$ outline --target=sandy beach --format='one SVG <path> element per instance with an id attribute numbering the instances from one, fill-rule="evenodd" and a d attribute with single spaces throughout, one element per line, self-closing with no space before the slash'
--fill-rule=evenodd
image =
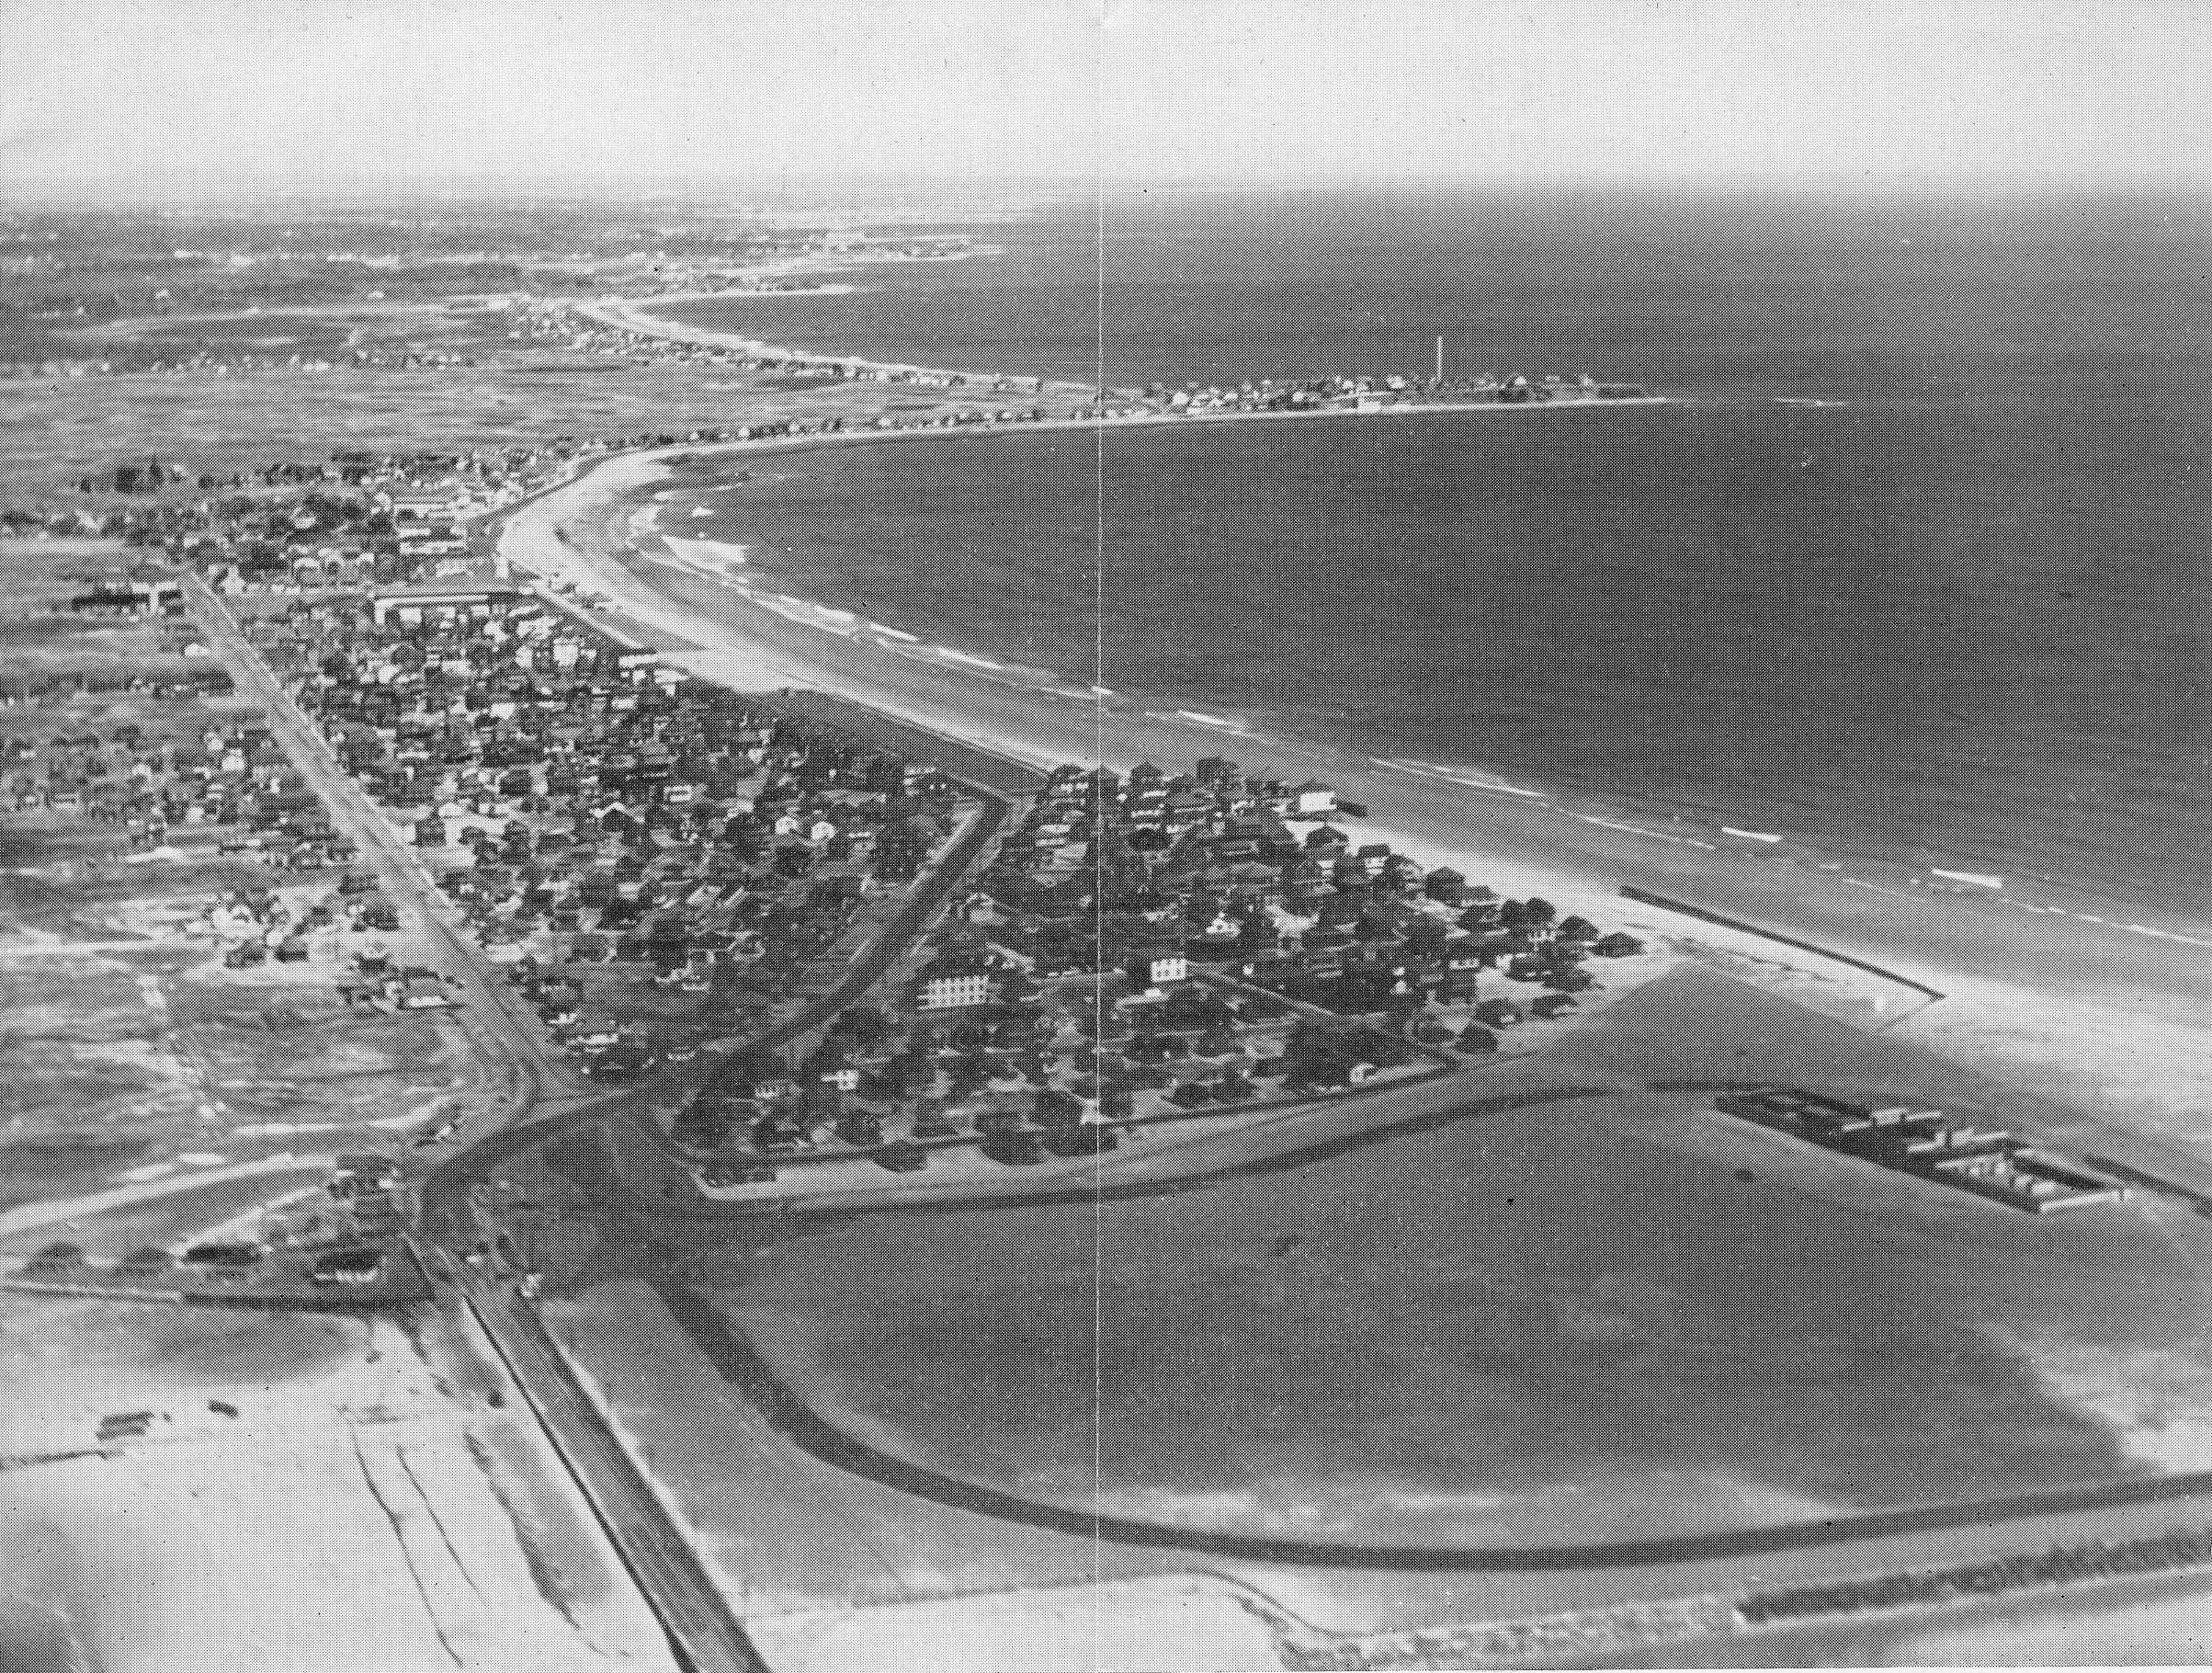
<path id="1" fill-rule="evenodd" d="M 1214 752 L 1292 778 L 1316 776 L 1374 810 L 1358 832 L 1514 894 L 1537 893 L 1607 926 L 1621 925 L 1868 1026 L 1887 1026 L 1996 1077 L 2127 1131 L 2155 1165 L 2212 1168 L 2212 1136 L 2197 1113 L 2212 1086 L 2212 1042 L 2204 1025 L 2212 989 L 2206 926 L 2160 920 L 2110 903 L 1866 864 L 1836 865 L 1760 836 L 1601 817 L 1465 768 L 1376 759 L 1299 741 L 1254 737 L 1209 715 L 1146 707 L 1136 698 L 1041 684 L 987 659 L 751 586 L 739 560 L 718 566 L 679 561 L 640 518 L 669 456 L 709 451 L 692 448 L 613 457 L 512 517 L 501 551 L 518 567 L 612 600 L 604 612 L 695 675 L 742 690 L 806 685 L 865 703 L 944 734 L 1035 765 L 1095 760 L 1124 768 L 1148 757 L 1171 769 Z M 1945 995 L 1941 1002 L 1798 950 L 1620 898 L 1628 883 L 1876 964 Z M 731 454 L 806 443 L 732 445 Z"/>
<path id="2" fill-rule="evenodd" d="M 853 356 L 802 352 L 739 335 L 688 325 L 659 318 L 650 311 L 652 306 L 687 301 L 720 300 L 730 292 L 672 293 L 641 301 L 618 298 L 574 304 L 576 313 L 610 328 L 721 349 L 755 358 L 833 363 L 858 371 L 958 376 L 988 393 L 1001 374 L 871 360 Z M 1024 392 L 1086 396 L 1096 393 L 1093 385 L 1024 378 L 1011 381 Z M 777 293 L 765 290 L 757 295 L 769 298 Z"/>
<path id="3" fill-rule="evenodd" d="M 514 1408 L 491 1409 L 473 1353 L 441 1316 L 405 1327 L 373 1318 L 244 1314 L 215 1310 L 14 1295 L 0 1300 L 1 1370 L 10 1394 L 0 1426 L 0 1565 L 28 1588 L 0 1606 L 0 1664 L 158 1670 L 199 1663 L 219 1633 L 222 1666 L 289 1673 L 302 1667 L 365 1670 L 527 1665 L 550 1668 L 668 1666 L 661 1634 L 532 1424 Z M 153 1413 L 146 1435 L 90 1450 L 102 1412 Z"/>

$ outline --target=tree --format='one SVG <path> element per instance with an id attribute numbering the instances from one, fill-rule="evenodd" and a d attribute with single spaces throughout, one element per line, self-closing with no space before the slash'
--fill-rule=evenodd
<path id="1" fill-rule="evenodd" d="M 878 1042 L 890 1032 L 891 1023 L 881 1010 L 872 1006 L 858 1006 L 842 1012 L 832 1026 L 831 1031 L 862 1044 Z"/>
<path id="2" fill-rule="evenodd" d="M 1448 932 L 1442 922 L 1433 917 L 1424 916 L 1407 927 L 1404 937 L 1409 951 L 1421 956 L 1433 956 L 1441 952 L 1446 943 Z"/>
<path id="3" fill-rule="evenodd" d="M 992 1068 L 989 1059 L 980 1053 L 971 1053 L 957 1058 L 950 1071 L 952 1095 L 957 1098 L 971 1097 L 982 1092 L 992 1077 Z"/>
<path id="4" fill-rule="evenodd" d="M 1052 1088 L 1038 1093 L 1034 1101 L 1034 1118 L 1038 1125 L 1050 1126 L 1072 1125 L 1080 1121 L 1083 1111 L 1080 1100 L 1066 1093 Z"/>
<path id="5" fill-rule="evenodd" d="M 1162 1009 L 1163 1020 L 1170 1026 L 1179 1028 L 1223 1029 L 1235 1021 L 1236 1013 L 1219 996 L 1195 984 L 1173 989 Z"/>

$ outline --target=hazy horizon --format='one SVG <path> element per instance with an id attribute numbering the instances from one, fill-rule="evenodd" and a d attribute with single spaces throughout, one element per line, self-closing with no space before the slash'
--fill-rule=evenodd
<path id="1" fill-rule="evenodd" d="M 1954 192 L 2184 188 L 2212 184 L 2199 108 L 2212 74 L 2212 9 L 2161 0 L 2094 6 L 2027 0 L 1905 6 L 1859 0 L 1775 6 L 1744 0 L 1560 0 L 1539 9 L 1419 0 L 1366 15 L 1304 0 L 1165 5 L 1154 0 L 947 0 L 860 9 L 812 0 L 776 6 L 613 1 L 576 15 L 531 0 L 402 1 L 357 13 L 338 0 L 10 0 L 11 94 L 0 120 L 0 192 L 16 200 L 132 201 L 229 195 L 571 194 L 837 188 L 998 194 L 1110 186 L 1622 188 Z"/>

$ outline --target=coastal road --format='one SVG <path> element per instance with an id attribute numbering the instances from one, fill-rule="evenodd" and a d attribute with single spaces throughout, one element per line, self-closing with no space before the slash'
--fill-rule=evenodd
<path id="1" fill-rule="evenodd" d="M 570 1069 L 555 1053 L 534 1016 L 468 934 L 451 919 L 448 907 L 411 849 L 340 763 L 326 741 L 292 700 L 245 637 L 223 601 L 192 575 L 185 583 L 196 617 L 243 692 L 263 708 L 271 730 L 336 824 L 354 842 L 361 860 L 374 871 L 386 895 L 413 908 L 427 937 L 461 977 L 457 984 L 470 1002 L 453 1014 L 473 1046 L 502 1064 L 507 1082 L 507 1112 L 479 1129 L 484 1134 L 513 1121 L 544 1098 L 573 1093 Z"/>
<path id="2" fill-rule="evenodd" d="M 690 1673 L 768 1673 L 761 1658 L 684 1537 L 575 1377 L 530 1305 L 463 1268 L 455 1268 L 462 1294 L 582 1490 L 636 1584 L 667 1632 L 679 1664 Z"/>

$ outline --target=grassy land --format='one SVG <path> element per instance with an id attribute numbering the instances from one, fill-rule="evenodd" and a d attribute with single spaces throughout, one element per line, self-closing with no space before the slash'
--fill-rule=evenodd
<path id="1" fill-rule="evenodd" d="M 2201 1220 L 2156 1202 L 2043 1220 L 1734 1128 L 1696 1095 L 1626 1090 L 1612 1096 L 1483 1114 L 1299 1168 L 1070 1215 L 1025 1208 L 864 1219 L 838 1234 L 838 1259 L 823 1263 L 803 1239 L 686 1269 L 755 1348 L 831 1421 L 929 1469 L 1027 1497 L 1183 1526 L 1359 1542 L 1503 1546 L 1700 1532 L 2206 1468 L 2212 1431 L 2192 1417 L 2212 1378 L 2212 1320 L 2192 1275 L 2208 1249 Z M 1730 1064 L 1834 1057 L 1865 1035 L 1687 969 L 1639 992 L 1582 1034 L 1487 1079 L 1492 1093 L 1581 1073 L 1583 1062 L 1662 1060 L 1649 1037 L 1683 1035 Z M 1897 1046 L 1856 1068 L 1864 1082 L 1909 1094 L 1930 1065 Z"/>
<path id="2" fill-rule="evenodd" d="M 153 453 L 195 473 L 248 472 L 276 461 L 322 461 L 339 449 L 404 451 L 534 444 L 557 436 L 619 436 L 794 419 L 869 419 L 891 405 L 890 386 L 809 381 L 667 361 L 649 362 L 508 346 L 498 339 L 425 337 L 446 353 L 481 353 L 475 366 L 433 368 L 382 365 L 315 371 L 290 369 L 0 381 L 0 506 L 99 508 L 107 503 L 74 494 L 74 480 Z M 255 316 L 220 326 L 253 338 L 324 335 L 347 311 L 328 316 Z M 970 392 L 949 391 L 940 403 L 901 390 L 896 404 L 906 415 L 975 406 Z M 254 350 L 286 355 L 309 352 L 304 346 Z"/>

